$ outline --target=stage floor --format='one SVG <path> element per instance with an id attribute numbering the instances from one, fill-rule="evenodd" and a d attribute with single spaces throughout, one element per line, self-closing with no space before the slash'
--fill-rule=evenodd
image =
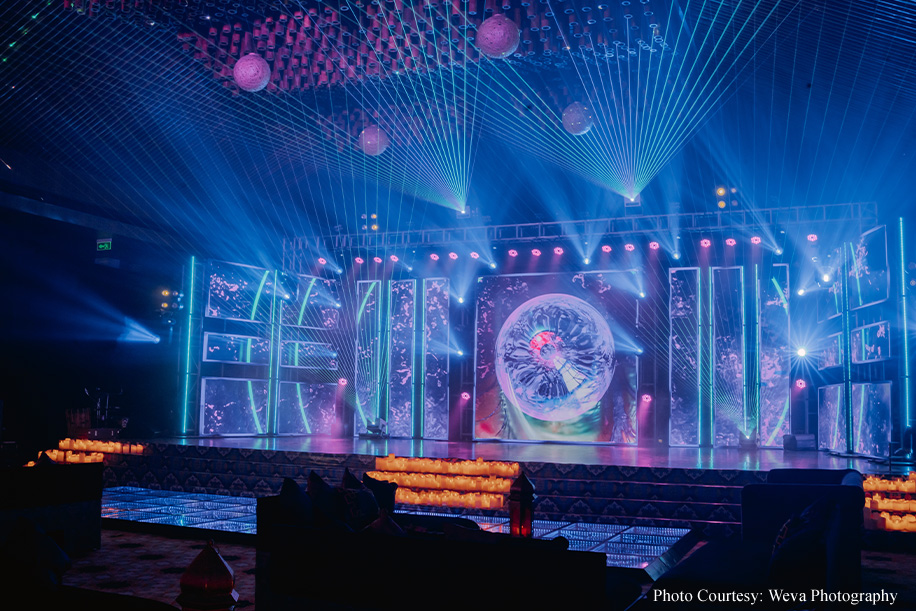
<path id="1" fill-rule="evenodd" d="M 452 442 L 393 439 L 382 440 L 349 438 L 341 439 L 313 436 L 291 437 L 246 437 L 167 438 L 155 439 L 156 443 L 201 447 L 215 447 L 340 455 L 383 456 L 390 454 L 407 457 L 501 460 L 522 462 L 657 468 L 762 471 L 781 468 L 855 469 L 863 473 L 886 473 L 889 467 L 861 457 L 839 457 L 824 452 L 808 451 L 791 452 L 778 449 L 759 449 L 750 451 L 731 448 L 673 448 L 492 441 Z"/>

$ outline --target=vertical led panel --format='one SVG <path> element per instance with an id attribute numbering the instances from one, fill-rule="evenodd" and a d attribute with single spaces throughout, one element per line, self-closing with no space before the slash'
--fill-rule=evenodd
<path id="1" fill-rule="evenodd" d="M 818 357 L 818 370 L 823 370 L 841 366 L 845 361 L 845 354 L 843 350 L 844 342 L 841 342 L 841 333 L 835 333 L 824 338 L 821 343 L 821 347 Z"/>
<path id="2" fill-rule="evenodd" d="M 887 243 L 887 232 L 885 226 L 879 226 L 865 232 L 854 242 L 847 243 L 848 253 L 848 300 L 850 309 L 857 309 L 885 301 L 890 297 L 890 286 Z"/>
<path id="3" fill-rule="evenodd" d="M 355 374 L 355 391 L 356 409 L 353 434 L 357 435 L 366 431 L 366 422 L 378 419 L 381 362 L 380 345 L 381 326 L 380 321 L 381 309 L 380 305 L 381 281 L 358 281 L 357 286 L 356 351 Z"/>
<path id="4" fill-rule="evenodd" d="M 764 272 L 760 278 L 759 331 L 759 360 L 760 364 L 759 397 L 759 446 L 764 447 L 782 447 L 783 436 L 790 433 L 790 412 L 791 383 L 790 374 L 791 358 L 790 354 L 788 301 L 789 279 L 788 265 L 778 264 L 773 266 L 769 274 Z"/>
<path id="5" fill-rule="evenodd" d="M 267 269 L 226 262 L 211 261 L 208 265 L 206 316 L 212 318 L 261 322 L 270 322 L 274 273 Z"/>
<path id="6" fill-rule="evenodd" d="M 890 326 L 888 321 L 882 321 L 853 329 L 850 336 L 850 347 L 853 364 L 862 364 L 886 360 L 890 358 Z"/>
<path id="7" fill-rule="evenodd" d="M 388 432 L 391 437 L 413 437 L 413 431 L 415 320 L 415 300 L 416 280 L 410 279 L 389 282 L 389 326 L 388 409 Z"/>
<path id="8" fill-rule="evenodd" d="M 267 429 L 268 380 L 256 380 L 217 378 L 210 377 L 202 380 L 200 415 L 200 435 L 247 435 L 264 434 Z"/>
<path id="9" fill-rule="evenodd" d="M 852 451 L 856 453 L 870 456 L 886 458 L 889 452 L 891 433 L 891 382 L 851 384 L 851 399 L 852 415 L 851 422 L 852 430 Z"/>
<path id="10" fill-rule="evenodd" d="M 745 378 L 745 336 L 743 268 L 739 267 L 711 268 L 712 308 L 711 312 L 713 339 L 713 405 L 713 443 L 715 447 L 738 447 L 741 435 L 756 436 L 756 426 L 747 413 Z"/>
<path id="11" fill-rule="evenodd" d="M 422 330 L 423 335 L 422 358 L 422 437 L 426 439 L 437 439 L 444 440 L 448 438 L 450 329 L 449 324 L 449 280 L 445 278 L 430 278 L 423 281 L 424 292 Z"/>
<path id="12" fill-rule="evenodd" d="M 280 382 L 278 402 L 278 434 L 332 434 L 336 420 L 336 403 L 338 384 L 320 383 L 313 384 L 293 382 Z"/>
<path id="13" fill-rule="evenodd" d="M 337 280 L 306 276 L 301 276 L 297 278 L 298 292 L 295 299 L 283 304 L 281 314 L 282 325 L 321 330 L 330 330 L 338 327 L 340 315 L 340 300 Z"/>
<path id="14" fill-rule="evenodd" d="M 669 272 L 669 391 L 670 397 L 669 446 L 699 446 L 700 366 L 701 334 L 700 330 L 699 285 L 700 281 L 699 268 L 671 268 Z"/>
<path id="15" fill-rule="evenodd" d="M 842 452 L 847 452 L 847 438 L 844 393 L 844 383 L 818 387 L 818 448 L 822 450 Z"/>

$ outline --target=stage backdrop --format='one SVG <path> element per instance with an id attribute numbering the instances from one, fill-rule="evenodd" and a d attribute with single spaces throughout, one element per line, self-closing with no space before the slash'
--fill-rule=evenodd
<path id="1" fill-rule="evenodd" d="M 475 439 L 542 440 L 635 444 L 637 440 L 636 403 L 638 348 L 634 339 L 638 313 L 636 277 L 632 271 L 567 274 L 538 274 L 485 277 L 478 279 L 475 409 Z"/>

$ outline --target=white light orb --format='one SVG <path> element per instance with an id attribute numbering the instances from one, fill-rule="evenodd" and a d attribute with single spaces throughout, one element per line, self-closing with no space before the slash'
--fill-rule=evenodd
<path id="1" fill-rule="evenodd" d="M 252 92 L 260 91 L 266 87 L 269 81 L 271 72 L 270 67 L 267 61 L 259 55 L 254 52 L 244 56 L 237 61 L 233 69 L 233 76 L 235 81 L 239 88 L 245 91 Z"/>
<path id="2" fill-rule="evenodd" d="M 494 59 L 502 59 L 510 56 L 517 50 L 520 40 L 520 33 L 518 25 L 501 14 L 497 14 L 483 21 L 477 30 L 476 39 L 478 47 L 483 54 Z"/>
<path id="3" fill-rule="evenodd" d="M 363 130 L 359 136 L 358 143 L 359 148 L 366 154 L 372 156 L 378 156 L 385 152 L 389 145 L 389 138 L 385 131 L 376 125 L 371 125 Z"/>
<path id="4" fill-rule="evenodd" d="M 564 129 L 572 135 L 577 136 L 585 135 L 591 129 L 594 124 L 594 118 L 590 109 L 579 102 L 573 102 L 562 112 L 562 121 Z"/>

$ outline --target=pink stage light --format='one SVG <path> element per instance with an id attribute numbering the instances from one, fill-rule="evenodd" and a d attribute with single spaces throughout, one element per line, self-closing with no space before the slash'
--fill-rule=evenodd
<path id="1" fill-rule="evenodd" d="M 629 252 L 633 252 L 635 249 L 635 245 L 630 243 L 626 243 L 628 244 L 625 244 L 625 250 Z"/>
<path id="2" fill-rule="evenodd" d="M 642 402 L 645 403 L 650 403 L 652 400 L 652 396 L 648 394 L 643 394 L 642 397 Z"/>
<path id="3" fill-rule="evenodd" d="M 660 249 L 660 245 L 657 241 L 653 241 L 649 243 L 649 248 L 652 250 L 658 250 Z"/>
<path id="4" fill-rule="evenodd" d="M 755 245 L 757 245 L 761 244 L 762 240 L 759 236 L 753 236 L 751 239 L 751 243 Z"/>
<path id="5" fill-rule="evenodd" d="M 389 257 L 392 262 L 398 262 L 399 260 L 399 258 L 395 255 L 393 254 Z"/>
<path id="6" fill-rule="evenodd" d="M 451 260 L 457 260 L 458 256 L 457 253 L 453 252 L 450 252 L 449 255 L 448 255 Z"/>
<path id="7" fill-rule="evenodd" d="M 518 251 L 514 249 L 510 249 L 507 254 L 511 257 L 517 257 L 518 255 Z"/>
<path id="8" fill-rule="evenodd" d="M 563 248 L 559 247 L 555 247 L 554 249 L 554 253 L 557 255 L 562 255 L 564 252 Z"/>
<path id="9" fill-rule="evenodd" d="M 321 257 L 319 257 L 317 261 L 322 266 L 327 264 L 327 260 L 325 258 Z"/>
<path id="10" fill-rule="evenodd" d="M 471 395 L 466 391 L 461 393 L 461 398 L 466 401 L 470 399 Z"/>
<path id="11" fill-rule="evenodd" d="M 383 261 L 381 257 L 376 256 L 376 257 L 373 258 L 373 261 L 378 264 L 381 264 Z"/>
<path id="12" fill-rule="evenodd" d="M 532 249 L 531 254 L 536 257 L 537 257 L 541 256 L 542 252 L 538 249 Z"/>
<path id="13" fill-rule="evenodd" d="M 796 388 L 800 389 L 804 389 L 808 386 L 807 385 L 806 381 L 803 379 L 797 379 L 795 383 Z"/>
<path id="14" fill-rule="evenodd" d="M 469 256 L 473 259 L 479 259 L 480 255 L 476 252 L 472 251 Z"/>
<path id="15" fill-rule="evenodd" d="M 361 257 L 357 256 L 354 260 L 356 264 L 362 264 L 366 261 Z"/>
<path id="16" fill-rule="evenodd" d="M 709 248 L 711 245 L 711 240 L 705 238 L 700 241 L 700 245 L 704 248 Z"/>
<path id="17" fill-rule="evenodd" d="M 342 377 L 338 379 L 338 385 L 341 386 L 346 386 L 348 383 L 347 379 Z"/>
<path id="18" fill-rule="evenodd" d="M 439 255 L 435 253 L 431 253 L 430 255 L 430 259 L 434 261 L 438 261 L 440 259 Z"/>
<path id="19" fill-rule="evenodd" d="M 726 245 L 729 246 L 735 246 L 737 243 L 735 239 L 731 238 L 727 238 L 726 241 Z"/>
<path id="20" fill-rule="evenodd" d="M 817 234 L 811 233 L 813 234 L 808 234 L 807 239 L 810 242 L 815 242 L 819 239 L 818 238 Z"/>
<path id="21" fill-rule="evenodd" d="M 609 245 L 603 245 L 601 248 L 602 252 L 606 253 L 610 253 L 612 250 L 611 246 Z"/>

